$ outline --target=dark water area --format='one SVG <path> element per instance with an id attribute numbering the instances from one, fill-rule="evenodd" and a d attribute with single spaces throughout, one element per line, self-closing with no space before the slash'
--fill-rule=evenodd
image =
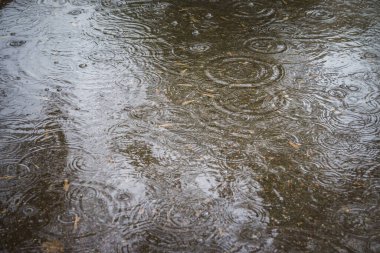
<path id="1" fill-rule="evenodd" d="M 380 2 L 376 0 L 251 0 L 120 1 L 116 0 L 1 0 L 0 19 L 0 252 L 306 252 L 380 252 Z"/>

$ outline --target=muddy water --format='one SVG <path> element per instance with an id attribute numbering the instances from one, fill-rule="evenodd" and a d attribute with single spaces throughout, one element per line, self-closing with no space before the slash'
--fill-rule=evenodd
<path id="1" fill-rule="evenodd" d="M 286 1 L 225 1 L 31 0 L 15 0 L 2 5 L 0 18 L 0 251 L 5 252 L 380 252 L 380 246 L 380 181 L 379 140 L 380 128 L 380 42 L 380 4 L 377 0 Z"/>

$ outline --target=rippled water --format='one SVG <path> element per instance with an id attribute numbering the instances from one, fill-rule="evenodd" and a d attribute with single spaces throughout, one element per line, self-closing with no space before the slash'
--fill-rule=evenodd
<path id="1" fill-rule="evenodd" d="M 335 0 L 331 1 L 199 0 L 174 1 L 124 0 L 15 0 L 4 3 L 0 11 L 0 251 L 9 252 L 380 252 L 380 145 L 380 42 L 380 3 L 376 0 Z"/>

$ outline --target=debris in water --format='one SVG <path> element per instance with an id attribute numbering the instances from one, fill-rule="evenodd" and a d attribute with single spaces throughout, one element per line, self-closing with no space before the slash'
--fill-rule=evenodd
<path id="1" fill-rule="evenodd" d="M 188 84 L 185 83 L 181 84 L 177 84 L 178 86 L 189 87 L 193 87 L 193 85 L 192 84 Z"/>
<path id="2" fill-rule="evenodd" d="M 292 141 L 287 142 L 289 143 L 289 145 L 296 149 L 299 149 L 301 145 L 302 144 L 292 142 Z"/>
<path id="3" fill-rule="evenodd" d="M 166 128 L 174 126 L 174 124 L 172 123 L 167 123 L 165 124 L 159 125 L 160 128 Z"/>
<path id="4" fill-rule="evenodd" d="M 74 233 L 78 228 L 78 224 L 80 220 L 80 217 L 76 214 L 75 213 L 74 224 L 74 231 L 73 229 Z"/>
<path id="5" fill-rule="evenodd" d="M 189 101 L 185 101 L 181 104 L 184 106 L 192 103 L 196 100 L 187 100 Z"/>
<path id="6" fill-rule="evenodd" d="M 186 74 L 187 70 L 188 69 L 185 69 L 181 71 L 180 74 L 182 76 Z"/>
<path id="7" fill-rule="evenodd" d="M 205 93 L 202 95 L 210 98 L 214 98 L 216 96 L 213 94 Z"/>
<path id="8" fill-rule="evenodd" d="M 9 180 L 15 178 L 15 176 L 7 176 L 9 175 L 0 177 L 0 180 Z"/>
<path id="9" fill-rule="evenodd" d="M 63 244 L 60 241 L 56 240 L 52 240 L 54 241 L 49 241 L 42 243 L 42 251 L 45 253 L 62 253 L 64 252 L 64 248 Z"/>
<path id="10" fill-rule="evenodd" d="M 69 179 L 64 179 L 64 183 L 63 187 L 65 192 L 67 192 L 69 190 L 70 184 L 68 180 Z"/>

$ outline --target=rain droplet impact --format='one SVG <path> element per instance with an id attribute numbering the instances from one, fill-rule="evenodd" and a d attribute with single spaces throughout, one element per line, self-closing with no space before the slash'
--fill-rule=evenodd
<path id="1" fill-rule="evenodd" d="M 266 37 L 268 38 L 263 37 L 265 38 L 252 38 L 244 42 L 244 45 L 254 52 L 266 54 L 274 54 L 281 53 L 287 50 L 287 48 L 286 43 L 276 38 Z"/>
<path id="2" fill-rule="evenodd" d="M 233 15 L 236 17 L 241 18 L 250 19 L 257 23 L 258 24 L 266 24 L 274 21 L 275 16 L 276 14 L 276 10 L 272 7 L 268 6 L 268 4 L 264 1 L 234 1 L 234 2 L 231 6 L 231 10 Z"/>
<path id="3" fill-rule="evenodd" d="M 284 68 L 280 65 L 248 57 L 218 57 L 209 62 L 205 73 L 208 78 L 217 84 L 234 88 L 252 87 L 253 88 L 268 85 L 278 81 L 284 76 Z"/>
<path id="4" fill-rule="evenodd" d="M 9 45 L 13 47 L 19 47 L 23 46 L 26 42 L 25 40 L 14 40 L 10 42 Z"/>
<path id="5" fill-rule="evenodd" d="M 306 16 L 309 18 L 320 21 L 324 21 L 332 19 L 335 17 L 334 13 L 329 10 L 320 8 L 314 8 L 316 9 L 309 10 L 306 12 Z"/>
<path id="6" fill-rule="evenodd" d="M 74 16 L 80 15 L 81 14 L 83 10 L 81 9 L 75 9 L 67 13 Z"/>

